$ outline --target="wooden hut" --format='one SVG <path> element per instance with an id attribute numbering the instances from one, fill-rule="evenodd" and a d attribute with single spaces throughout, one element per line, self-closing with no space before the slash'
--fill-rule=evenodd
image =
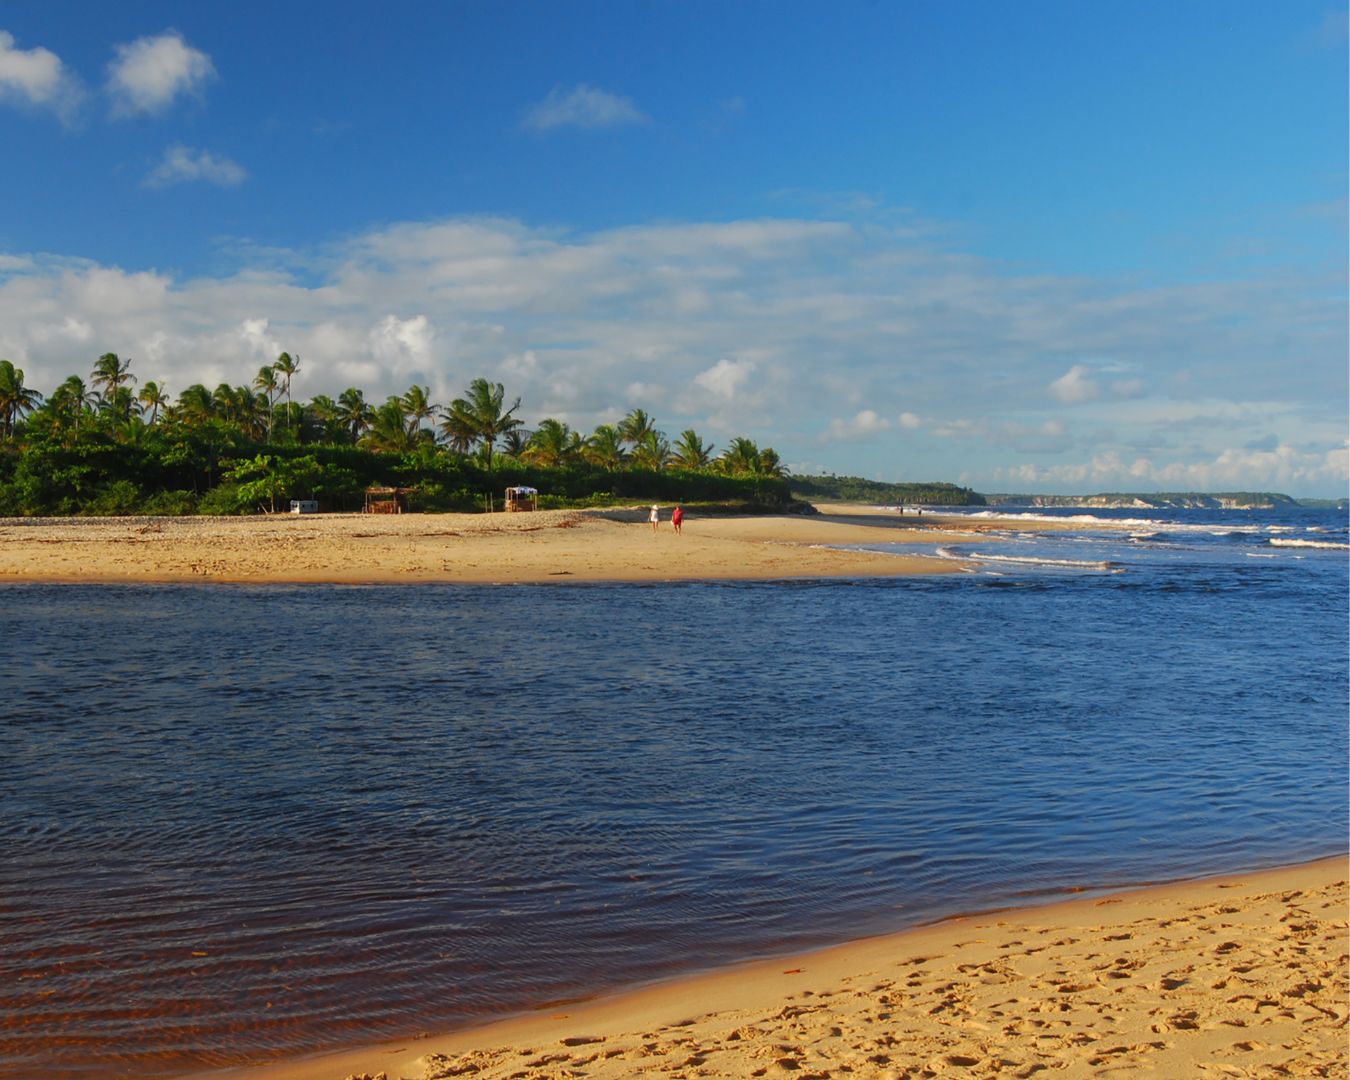
<path id="1" fill-rule="evenodd" d="M 366 489 L 365 496 L 364 513 L 400 514 L 407 511 L 407 495 L 414 489 L 410 488 L 373 486 Z"/>
<path id="2" fill-rule="evenodd" d="M 527 486 L 506 487 L 505 498 L 505 512 L 533 511 L 537 509 L 538 490 Z"/>

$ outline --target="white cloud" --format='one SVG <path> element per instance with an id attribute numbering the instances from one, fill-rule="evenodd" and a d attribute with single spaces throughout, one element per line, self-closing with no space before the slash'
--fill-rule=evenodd
<path id="1" fill-rule="evenodd" d="M 159 188 L 186 182 L 202 181 L 224 187 L 239 186 L 248 176 L 245 169 L 229 158 L 212 154 L 204 150 L 197 150 L 181 145 L 175 145 L 166 149 L 162 160 L 147 175 L 143 182 L 144 187 Z"/>
<path id="2" fill-rule="evenodd" d="M 70 119 L 84 94 L 79 81 L 65 66 L 57 55 L 44 47 L 37 47 L 27 50 L 17 48 L 15 38 L 8 32 L 0 31 L 0 100 L 10 100 L 36 107 L 50 109 L 64 120 Z"/>
<path id="3" fill-rule="evenodd" d="M 237 273 L 191 280 L 62 256 L 0 251 L 0 353 L 21 364 L 31 385 L 45 393 L 106 350 L 133 357 L 141 378 L 166 379 L 176 393 L 191 383 L 242 382 L 284 349 L 305 357 L 297 395 L 333 394 L 357 384 L 373 402 L 423 382 L 442 403 L 480 374 L 505 383 L 528 424 L 556 414 L 583 431 L 642 404 L 668 433 L 692 427 L 716 442 L 740 434 L 841 473 L 935 479 L 974 475 L 991 491 L 1025 460 L 1047 486 L 1079 488 L 1092 473 L 1162 478 L 1166 469 L 1209 468 L 1177 486 L 1248 472 L 1226 486 L 1269 487 L 1281 475 L 1295 478 L 1305 494 L 1323 493 L 1335 473 L 1298 457 L 1342 445 L 1346 429 L 1345 300 L 1327 281 L 1239 280 L 1136 290 L 1135 283 L 1025 276 L 917 243 L 910 231 L 795 219 L 651 225 L 585 232 L 483 218 L 395 224 L 325 247 L 290 252 L 260 245 L 236 247 Z M 1067 376 L 1067 386 L 1100 385 L 1099 400 L 1076 407 L 1069 424 L 1046 388 Z M 876 436 L 887 425 L 906 442 L 902 461 Z M 1134 399 L 1122 399 L 1115 378 L 1139 382 Z M 693 290 L 702 296 L 695 307 L 675 302 Z"/>
<path id="4" fill-rule="evenodd" d="M 756 367 L 755 362 L 751 360 L 731 360 L 723 358 L 710 368 L 700 372 L 693 379 L 695 384 L 725 402 L 730 402 L 746 384 Z"/>
<path id="5" fill-rule="evenodd" d="M 112 100 L 113 115 L 154 114 L 163 112 L 182 94 L 201 95 L 207 82 L 216 76 L 215 68 L 207 54 L 188 45 L 177 31 L 171 30 L 154 37 L 142 37 L 133 42 L 115 46 L 116 57 L 108 66 L 107 90 Z"/>
<path id="6" fill-rule="evenodd" d="M 871 409 L 864 409 L 847 419 L 837 419 L 832 420 L 825 434 L 826 440 L 849 440 L 863 438 L 889 430 L 892 426 L 891 422 Z"/>
<path id="7" fill-rule="evenodd" d="M 1074 365 L 1070 370 L 1050 383 L 1049 389 L 1054 397 L 1067 404 L 1077 404 L 1089 401 L 1098 397 L 1100 393 L 1099 387 L 1089 378 L 1089 369 L 1083 365 Z"/>
<path id="8" fill-rule="evenodd" d="M 542 131 L 569 126 L 591 129 L 611 128 L 647 124 L 651 120 L 631 100 L 585 84 L 578 84 L 568 92 L 557 86 L 543 100 L 532 107 L 525 117 L 524 126 L 530 129 Z"/>
<path id="9" fill-rule="evenodd" d="M 370 352 L 382 370 L 401 376 L 415 375 L 424 378 L 431 361 L 434 330 L 424 314 L 403 321 L 393 314 L 387 314 L 371 331 L 368 338 Z"/>

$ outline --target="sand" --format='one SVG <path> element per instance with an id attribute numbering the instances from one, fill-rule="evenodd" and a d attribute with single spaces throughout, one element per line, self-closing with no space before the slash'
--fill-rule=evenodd
<path id="1" fill-rule="evenodd" d="M 0 519 L 0 581 L 106 582 L 391 583 L 446 582 L 491 583 L 820 578 L 954 572 L 960 564 L 931 557 L 940 544 L 966 539 L 989 524 L 872 511 L 863 507 L 831 507 L 822 515 L 692 516 L 676 536 L 667 510 L 655 535 L 643 509 L 596 511 L 548 511 L 521 514 L 271 515 L 243 518 L 68 518 Z M 921 543 L 927 557 L 832 549 L 824 545 L 894 542 Z"/>
<path id="2" fill-rule="evenodd" d="M 963 918 L 805 955 L 739 967 L 570 1007 L 557 1007 L 491 1025 L 320 1058 L 214 1073 L 215 1080 L 299 1080 L 572 1077 L 1031 1077 L 1343 1077 L 1347 1075 L 1347 862 L 1345 857 L 1292 867 Z"/>

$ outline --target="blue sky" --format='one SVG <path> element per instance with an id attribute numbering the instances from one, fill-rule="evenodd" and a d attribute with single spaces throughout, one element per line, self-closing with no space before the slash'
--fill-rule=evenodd
<path id="1" fill-rule="evenodd" d="M 0 8 L 0 350 L 42 391 L 111 349 L 176 392 L 193 382 L 244 382 L 283 349 L 302 354 L 301 396 L 359 385 L 373 401 L 421 382 L 443 402 L 483 374 L 523 397 L 526 420 L 555 416 L 585 431 L 641 405 L 672 435 L 691 425 L 720 446 L 740 433 L 775 447 L 794 470 L 969 483 L 981 490 L 1065 491 L 1264 488 L 1319 495 L 1347 491 L 1346 11 L 1328 3 L 382 3 L 91 4 L 52 0 Z"/>

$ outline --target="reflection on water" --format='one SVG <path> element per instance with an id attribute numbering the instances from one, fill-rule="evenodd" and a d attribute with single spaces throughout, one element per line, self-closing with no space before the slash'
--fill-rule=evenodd
<path id="1" fill-rule="evenodd" d="M 1114 885 L 1320 856 L 1345 846 L 1345 567 L 1333 562 L 1100 576 L 980 577 L 871 583 L 480 588 L 5 587 L 0 626 L 7 644 L 0 795 L 0 1077 L 166 1074 L 415 1030 L 755 954 L 783 951 L 1075 886 Z"/>

